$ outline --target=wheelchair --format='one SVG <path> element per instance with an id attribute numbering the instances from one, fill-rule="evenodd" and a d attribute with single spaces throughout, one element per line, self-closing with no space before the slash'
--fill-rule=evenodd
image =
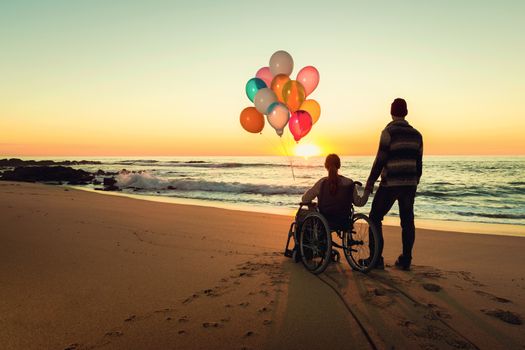
<path id="1" fill-rule="evenodd" d="M 314 274 L 320 274 L 326 269 L 330 262 L 340 262 L 340 252 L 334 248 L 341 249 L 346 259 L 353 270 L 368 273 L 375 265 L 379 258 L 379 248 L 381 244 L 378 230 L 368 216 L 360 213 L 355 213 L 353 206 L 350 207 L 348 224 L 346 228 L 336 227 L 331 228 L 327 220 L 319 210 L 316 203 L 301 203 L 294 220 L 290 226 L 284 255 L 293 259 L 297 262 L 301 261 L 307 270 Z M 332 232 L 341 240 L 341 245 L 332 240 Z M 295 246 L 293 250 L 288 248 L 292 238 L 294 240 Z"/>

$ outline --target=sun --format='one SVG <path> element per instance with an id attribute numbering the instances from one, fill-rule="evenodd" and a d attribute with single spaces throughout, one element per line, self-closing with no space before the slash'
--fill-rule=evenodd
<path id="1" fill-rule="evenodd" d="M 311 157 L 317 156 L 321 154 L 321 150 L 320 147 L 314 144 L 300 144 L 296 146 L 294 150 L 294 154 L 297 156 L 301 156 L 306 158 Z"/>

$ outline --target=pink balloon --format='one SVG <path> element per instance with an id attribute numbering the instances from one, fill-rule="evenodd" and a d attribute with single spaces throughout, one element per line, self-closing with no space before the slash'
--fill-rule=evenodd
<path id="1" fill-rule="evenodd" d="M 297 76 L 296 80 L 300 82 L 304 87 L 306 96 L 307 96 L 313 92 L 317 86 L 319 82 L 320 78 L 318 70 L 312 66 L 306 66 L 300 70 Z"/>
<path id="2" fill-rule="evenodd" d="M 259 69 L 256 74 L 256 77 L 262 80 L 266 83 L 267 87 L 271 87 L 272 79 L 273 81 L 273 76 L 271 72 L 269 67 L 263 67 Z"/>
<path id="3" fill-rule="evenodd" d="M 312 118 L 308 112 L 301 110 L 297 110 L 299 111 L 294 112 L 291 117 L 288 124 L 289 125 L 289 129 L 292 134 L 297 142 L 302 138 L 308 134 L 312 127 Z"/>

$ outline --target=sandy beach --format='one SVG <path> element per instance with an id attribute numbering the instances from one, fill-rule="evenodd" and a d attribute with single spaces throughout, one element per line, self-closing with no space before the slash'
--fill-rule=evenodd
<path id="1" fill-rule="evenodd" d="M 391 267 L 401 248 L 399 227 L 385 227 L 385 249 L 386 269 L 365 275 L 351 271 L 346 261 L 331 264 L 325 273 L 317 277 L 283 256 L 282 251 L 292 217 L 197 206 L 160 203 L 39 184 L 0 182 L 0 349 L 317 349 L 520 349 L 525 348 L 525 238 L 493 235 L 482 235 L 419 229 L 417 235 L 412 272 L 400 271 Z"/>

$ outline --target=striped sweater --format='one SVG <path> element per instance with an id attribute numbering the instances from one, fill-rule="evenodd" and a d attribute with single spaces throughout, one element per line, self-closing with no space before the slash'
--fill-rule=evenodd
<path id="1" fill-rule="evenodd" d="M 380 143 L 376 158 L 366 185 L 366 189 L 372 191 L 374 184 L 381 174 L 381 186 L 417 186 L 422 173 L 422 164 L 423 144 L 422 135 L 405 120 L 396 120 L 389 123 L 383 131 L 381 135 Z"/>

